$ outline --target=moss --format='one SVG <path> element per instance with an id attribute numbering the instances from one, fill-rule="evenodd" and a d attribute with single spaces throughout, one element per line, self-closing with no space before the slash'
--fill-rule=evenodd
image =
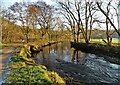
<path id="1" fill-rule="evenodd" d="M 44 67 L 37 66 L 25 65 L 25 63 L 23 62 L 18 62 L 20 63 L 16 62 L 14 63 L 12 63 L 11 66 L 10 74 L 8 74 L 7 79 L 7 83 L 17 83 L 22 82 L 22 83 L 26 82 L 33 83 L 42 83 L 51 85 L 52 84 L 58 84 L 63 83 L 64 85 L 64 82 L 62 78 L 58 76 L 58 74 L 54 72 L 47 71 L 47 69 L 42 68 Z"/>
<path id="2" fill-rule="evenodd" d="M 11 70 L 12 69 L 17 68 L 21 68 L 26 66 L 25 63 L 26 62 L 12 62 L 10 65 Z"/>
<path id="3" fill-rule="evenodd" d="M 36 83 L 34 82 L 39 83 L 37 82 L 42 83 L 47 83 L 52 84 L 52 82 L 50 78 L 48 77 L 47 76 L 47 70 L 41 69 L 40 70 L 39 66 L 27 66 L 27 65 L 23 67 L 22 66 L 18 66 L 18 68 L 11 67 L 13 68 L 10 70 L 10 74 L 8 74 L 7 79 L 7 83 L 16 83 L 23 82 L 21 83 L 25 82 Z"/>
<path id="4" fill-rule="evenodd" d="M 26 58 L 30 58 L 31 55 L 30 54 L 29 50 L 24 47 L 22 47 L 20 51 L 20 54 L 18 55 L 22 56 Z"/>
<path id="5" fill-rule="evenodd" d="M 20 52 L 21 53 L 11 58 L 12 63 L 11 61 L 9 68 L 10 66 L 10 72 L 7 76 L 6 84 L 7 83 L 13 84 L 16 83 L 23 83 L 21 84 L 25 83 L 24 84 L 26 83 L 26 85 L 30 84 L 34 84 L 34 83 L 38 84 L 49 85 L 62 84 L 60 83 L 65 84 L 64 80 L 56 73 L 54 72 L 48 71 L 46 67 L 41 65 L 29 65 L 25 62 L 28 61 L 33 62 L 34 64 L 34 60 L 32 60 L 29 58 L 28 58 L 27 54 L 28 56 L 27 52 L 29 51 L 26 51 L 23 47 Z"/>
<path id="6" fill-rule="evenodd" d="M 56 84 L 62 84 L 60 83 L 64 84 L 64 82 L 62 78 L 55 72 L 51 72 L 50 75 L 52 78 L 50 78 L 54 80 L 52 81 Z"/>
<path id="7" fill-rule="evenodd" d="M 16 55 L 17 56 L 13 56 L 11 59 L 13 63 L 14 62 L 25 61 L 23 57 L 24 56 L 20 56 Z"/>

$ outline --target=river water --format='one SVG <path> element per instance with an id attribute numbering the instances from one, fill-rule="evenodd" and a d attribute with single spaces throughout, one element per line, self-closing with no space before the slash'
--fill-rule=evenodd
<path id="1" fill-rule="evenodd" d="M 67 43 L 61 43 L 50 46 L 43 48 L 43 52 L 40 52 L 35 59 L 39 64 L 43 64 L 44 65 L 49 69 L 53 71 L 56 71 L 56 68 L 58 68 L 66 73 L 74 75 L 73 77 L 79 79 L 84 83 L 106 83 L 112 85 L 120 85 L 120 65 L 112 63 L 108 62 L 110 61 L 105 60 L 103 56 L 99 56 L 94 54 L 80 52 L 79 50 L 78 55 L 78 61 L 77 63 L 76 56 L 74 61 L 72 60 L 73 58 L 73 51 L 75 50 L 70 48 L 70 44 L 66 42 Z M 64 63 L 59 63 L 59 61 L 61 61 Z M 58 66 L 58 64 L 60 64 L 59 67 Z"/>
<path id="2" fill-rule="evenodd" d="M 75 49 L 70 48 L 70 43 L 66 42 L 63 43 L 60 43 L 49 46 L 47 46 L 43 48 L 43 52 L 41 52 L 33 59 L 38 63 L 46 66 L 49 70 L 58 72 L 60 76 L 62 76 L 64 72 L 65 73 L 69 75 L 72 75 L 70 76 L 74 78 L 73 79 L 82 81 L 84 84 L 89 83 L 97 83 L 96 85 L 101 85 L 104 83 L 107 83 L 109 85 L 120 85 L 120 65 L 112 63 L 108 62 L 110 61 L 105 60 L 103 56 L 99 56 L 94 54 L 80 52 L 79 50 L 78 55 L 78 63 L 76 57 L 74 55 L 76 54 L 73 54 L 74 50 Z M 7 70 L 6 69 L 9 63 L 10 57 L 12 57 L 14 55 L 13 51 L 17 49 L 13 47 L 4 47 L 1 52 L 0 55 L 0 60 L 3 60 L 1 61 L 0 62 L 0 76 L 1 74 L 0 81 L 0 85 L 2 81 L 3 82 L 4 82 Z M 97 84 L 99 83 L 103 83 L 101 84 Z M 94 84 L 89 84 L 92 85 Z M 74 61 L 73 59 L 74 57 Z"/>
<path id="3" fill-rule="evenodd" d="M 9 72 L 8 65 L 10 61 L 10 58 L 15 55 L 14 51 L 15 53 L 15 50 L 19 49 L 16 47 L 4 47 L 0 49 L 0 84 L 4 83 L 6 78 L 7 73 Z"/>

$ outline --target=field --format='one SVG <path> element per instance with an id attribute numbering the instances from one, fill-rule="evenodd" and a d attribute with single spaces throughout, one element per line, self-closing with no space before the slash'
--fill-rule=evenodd
<path id="1" fill-rule="evenodd" d="M 91 43 L 103 44 L 107 44 L 101 39 L 91 39 L 90 42 Z M 120 45 L 120 39 L 114 38 L 113 37 L 112 44 L 113 45 Z M 84 43 L 85 42 L 84 39 L 79 39 L 81 40 L 79 41 Z M 106 40 L 105 38 L 104 40 Z"/>
<path id="2" fill-rule="evenodd" d="M 105 44 L 102 39 L 91 39 L 91 41 L 89 42 L 94 43 Z M 120 39 L 114 39 L 113 37 L 112 44 L 113 45 L 120 45 Z M 105 38 L 105 40 L 106 40 L 106 39 Z"/>

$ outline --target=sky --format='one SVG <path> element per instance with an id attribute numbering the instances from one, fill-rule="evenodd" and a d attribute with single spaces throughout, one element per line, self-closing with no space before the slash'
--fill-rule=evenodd
<path id="1" fill-rule="evenodd" d="M 24 2 L 22 1 L 27 2 L 31 2 L 44 1 L 49 4 L 51 5 L 54 4 L 53 0 L 0 0 L 0 4 L 2 7 L 2 8 L 6 9 L 8 7 L 12 5 L 16 2 Z"/>
<path id="2" fill-rule="evenodd" d="M 31 2 L 44 1 L 48 4 L 53 5 L 55 4 L 54 0 L 0 0 L 0 7 L 2 7 L 2 9 L 6 9 L 10 6 L 14 4 L 16 2 Z M 117 17 L 115 20 L 116 27 L 117 25 L 117 19 L 116 21 Z M 64 2 L 66 0 L 58 0 Z M 119 16 L 119 18 L 120 18 L 120 17 Z M 120 26 L 119 27 L 120 29 Z"/>

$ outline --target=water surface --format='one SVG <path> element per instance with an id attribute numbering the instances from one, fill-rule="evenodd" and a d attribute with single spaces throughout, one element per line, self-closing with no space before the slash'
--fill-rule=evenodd
<path id="1" fill-rule="evenodd" d="M 69 69 L 74 72 L 73 73 L 74 75 L 75 73 L 77 77 L 75 78 L 79 78 L 85 83 L 96 83 L 100 82 L 105 83 L 109 83 L 113 85 L 116 83 L 116 85 L 119 85 L 120 83 L 120 65 L 111 63 L 109 61 L 105 60 L 103 56 L 99 56 L 94 54 L 80 52 L 79 50 L 78 55 L 78 62 L 76 62 L 76 57 L 74 57 L 75 59 L 73 62 L 72 58 L 73 60 L 73 51 L 75 50 L 70 48 L 70 44 L 66 42 L 65 43 L 61 43 L 46 47 L 43 50 L 43 52 L 40 52 L 35 59 L 39 64 L 43 64 L 44 65 L 51 70 L 55 71 L 56 68 L 59 63 L 59 59 L 61 61 L 68 62 L 71 64 L 64 64 L 60 66 L 63 66 L 63 68 L 60 68 L 64 70 Z"/>
<path id="2" fill-rule="evenodd" d="M 4 83 L 6 78 L 6 76 L 9 70 L 8 67 L 9 61 L 10 63 L 10 58 L 15 55 L 14 51 L 18 48 L 16 47 L 4 47 L 0 49 L 0 84 Z"/>

